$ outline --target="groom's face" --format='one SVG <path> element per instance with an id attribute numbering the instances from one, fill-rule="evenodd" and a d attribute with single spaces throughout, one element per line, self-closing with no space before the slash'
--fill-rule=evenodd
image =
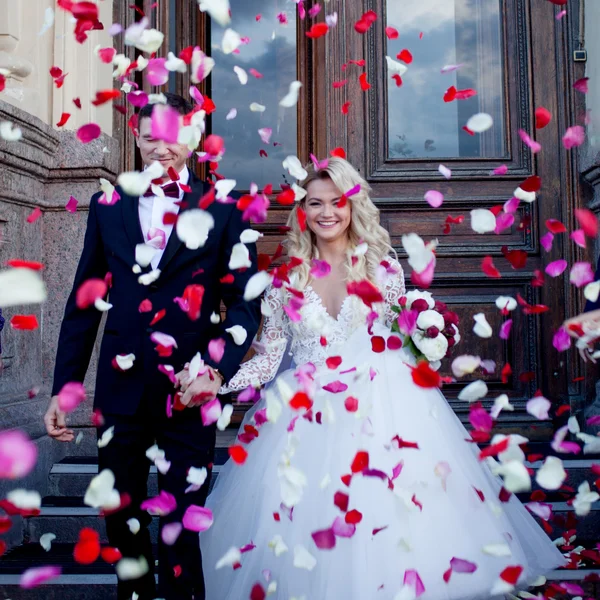
<path id="1" fill-rule="evenodd" d="M 144 165 L 148 166 L 157 161 L 164 167 L 165 174 L 170 167 L 174 168 L 176 172 L 180 172 L 183 168 L 189 155 L 189 150 L 187 145 L 168 142 L 154 138 L 152 134 L 152 121 L 150 117 L 143 117 L 138 124 L 139 134 L 136 140 Z"/>

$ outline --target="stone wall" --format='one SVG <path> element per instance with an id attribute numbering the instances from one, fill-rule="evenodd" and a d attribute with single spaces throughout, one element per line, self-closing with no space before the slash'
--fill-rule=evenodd
<path id="1" fill-rule="evenodd" d="M 48 289 L 48 301 L 41 306 L 12 307 L 4 310 L 7 323 L 2 335 L 4 369 L 0 375 L 0 429 L 18 427 L 26 431 L 39 446 L 38 468 L 26 479 L 15 482 L 0 481 L 0 496 L 13 487 L 27 487 L 44 493 L 47 486 L 47 476 L 52 464 L 68 453 L 77 454 L 88 452 L 94 447 L 94 431 L 90 427 L 91 398 L 71 416 L 70 423 L 85 432 L 82 446 L 60 444 L 45 436 L 42 419 L 49 400 L 57 338 L 67 296 L 70 291 L 83 240 L 90 196 L 99 189 L 98 180 L 101 176 L 114 181 L 119 166 L 118 141 L 106 135 L 87 145 L 80 144 L 73 132 L 58 132 L 30 114 L 0 100 L 0 121 L 10 121 L 23 130 L 23 140 L 10 143 L 0 140 L 0 265 L 12 258 L 40 261 L 45 265 L 43 276 Z M 8 322 L 13 314 L 29 314 L 34 312 L 41 326 L 36 331 L 14 331 Z M 78 201 L 77 211 L 73 214 L 64 208 L 72 194 Z M 43 213 L 34 223 L 28 223 L 27 218 L 37 206 Z M 85 385 L 91 390 L 93 385 L 95 357 Z M 32 399 L 29 393 L 37 386 L 40 392 Z"/>

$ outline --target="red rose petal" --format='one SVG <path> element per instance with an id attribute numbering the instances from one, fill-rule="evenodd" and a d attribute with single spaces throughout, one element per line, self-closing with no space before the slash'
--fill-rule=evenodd
<path id="1" fill-rule="evenodd" d="M 411 53 L 408 49 L 404 49 L 397 55 L 397 59 L 401 60 L 407 64 L 411 64 L 413 61 L 413 57 Z"/>
<path id="2" fill-rule="evenodd" d="M 509 566 L 504 569 L 500 575 L 501 579 L 514 586 L 517 582 L 523 570 L 522 566 L 517 565 L 515 566 Z"/>
<path id="3" fill-rule="evenodd" d="M 349 496 L 343 492 L 339 491 L 334 494 L 334 505 L 341 511 L 345 513 L 348 509 L 349 500 Z"/>
<path id="4" fill-rule="evenodd" d="M 369 464 L 369 456 L 368 452 L 364 451 L 358 451 L 355 456 L 352 463 L 351 468 L 352 473 L 357 473 L 362 471 L 368 468 Z"/>
<path id="5" fill-rule="evenodd" d="M 434 372 L 426 361 L 420 361 L 416 367 L 411 367 L 411 373 L 413 381 L 417 386 L 425 388 L 431 388 L 440 387 L 441 383 L 442 383 L 440 375 L 435 371 Z"/>
<path id="6" fill-rule="evenodd" d="M 501 274 L 495 266 L 493 260 L 491 256 L 486 256 L 482 261 L 482 270 L 485 275 L 489 277 L 496 278 L 501 278 L 502 276 Z"/>
<path id="7" fill-rule="evenodd" d="M 235 463 L 241 465 L 246 461 L 248 454 L 246 450 L 242 446 L 238 445 L 234 445 L 229 447 L 228 451 L 230 456 Z"/>
<path id="8" fill-rule="evenodd" d="M 101 552 L 98 532 L 90 528 L 83 528 L 79 534 L 79 539 L 75 546 L 73 555 L 76 562 L 80 564 L 87 565 L 94 563 L 98 558 Z"/>
<path id="9" fill-rule="evenodd" d="M 336 148 L 330 152 L 331 156 L 335 157 L 339 157 L 345 159 L 346 157 L 346 153 L 343 147 L 338 147 Z"/>
<path id="10" fill-rule="evenodd" d="M 397 39 L 399 36 L 399 32 L 394 28 L 390 26 L 387 26 L 385 30 L 386 35 L 390 40 Z"/>
<path id="11" fill-rule="evenodd" d="M 79 309 L 85 309 L 93 305 L 96 300 L 104 297 L 108 290 L 106 282 L 100 279 L 88 279 L 79 288 L 76 293 L 76 304 Z"/>
<path id="12" fill-rule="evenodd" d="M 44 264 L 36 261 L 30 261 L 19 259 L 9 259 L 6 264 L 9 266 L 16 268 L 27 268 L 32 270 L 39 271 L 44 268 Z"/>
<path id="13" fill-rule="evenodd" d="M 358 409 L 358 403 L 359 403 L 358 399 L 351 396 L 350 396 L 348 397 L 347 397 L 344 403 L 345 407 L 348 412 L 356 412 Z"/>
<path id="14" fill-rule="evenodd" d="M 70 113 L 64 112 L 63 112 L 59 121 L 56 125 L 57 127 L 61 127 L 65 125 L 69 119 L 71 115 Z"/>
<path id="15" fill-rule="evenodd" d="M 326 364 L 328 368 L 333 370 L 338 368 L 342 362 L 342 358 L 339 356 L 335 356 L 331 357 L 326 358 Z"/>
<path id="16" fill-rule="evenodd" d="M 303 392 L 297 392 L 290 401 L 289 404 L 292 409 L 297 410 L 303 409 L 309 410 L 313 407 L 313 402 L 307 394 Z"/>
<path id="17" fill-rule="evenodd" d="M 366 73 L 362 73 L 359 78 L 360 86 L 363 91 L 367 91 L 371 88 L 371 84 L 368 83 L 367 79 L 367 75 Z"/>
<path id="18" fill-rule="evenodd" d="M 89 143 L 94 140 L 101 136 L 101 130 L 100 126 L 95 123 L 90 123 L 80 127 L 76 133 L 77 138 L 83 143 Z"/>
<path id="19" fill-rule="evenodd" d="M 122 557 L 121 552 L 116 548 L 110 547 L 106 547 L 101 550 L 101 557 L 106 563 L 110 564 L 114 564 L 119 561 Z"/>
<path id="20" fill-rule="evenodd" d="M 373 336 L 372 335 L 371 340 L 372 351 L 376 353 L 380 353 L 384 352 L 386 345 L 385 339 L 383 337 L 379 336 Z"/>
<path id="21" fill-rule="evenodd" d="M 361 522 L 363 517 L 362 513 L 355 509 L 352 510 L 346 513 L 345 518 L 345 522 L 349 524 L 357 524 Z"/>
<path id="22" fill-rule="evenodd" d="M 588 209 L 581 208 L 575 210 L 575 215 L 578 222 L 581 228 L 584 232 L 587 237 L 593 238 L 597 237 L 598 231 L 598 221 L 596 217 L 593 212 Z"/>
<path id="23" fill-rule="evenodd" d="M 542 107 L 538 107 L 535 111 L 535 125 L 536 129 L 542 129 L 547 126 L 550 122 L 552 118 L 551 114 L 546 108 Z"/>
<path id="24" fill-rule="evenodd" d="M 312 39 L 316 39 L 321 37 L 327 34 L 329 28 L 327 24 L 323 22 L 313 24 L 310 30 L 306 32 L 306 36 Z"/>
<path id="25" fill-rule="evenodd" d="M 11 327 L 16 330 L 36 330 L 39 326 L 36 315 L 15 315 L 11 318 L 10 323 Z"/>

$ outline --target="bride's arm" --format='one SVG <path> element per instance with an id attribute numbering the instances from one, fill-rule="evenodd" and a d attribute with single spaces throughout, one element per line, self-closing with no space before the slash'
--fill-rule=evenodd
<path id="1" fill-rule="evenodd" d="M 227 384 L 220 389 L 218 393 L 223 394 L 244 389 L 251 385 L 256 387 L 264 384 L 274 379 L 283 358 L 287 344 L 287 316 L 283 309 L 283 294 L 281 289 L 269 286 L 262 303 L 262 311 L 265 318 L 260 340 L 265 348 L 265 352 L 255 354 L 251 359 L 241 364 L 240 368 Z"/>
<path id="2" fill-rule="evenodd" d="M 400 263 L 391 257 L 388 261 L 390 265 L 389 271 L 394 271 L 386 274 L 387 277 L 384 283 L 385 318 L 386 326 L 390 327 L 399 315 L 390 308 L 397 305 L 400 297 L 406 293 L 404 273 Z"/>

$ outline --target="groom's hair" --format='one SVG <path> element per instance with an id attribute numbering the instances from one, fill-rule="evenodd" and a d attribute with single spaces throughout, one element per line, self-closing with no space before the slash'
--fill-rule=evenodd
<path id="1" fill-rule="evenodd" d="M 193 107 L 191 103 L 180 95 L 169 93 L 164 93 L 166 100 L 166 104 L 181 114 L 185 115 L 193 111 Z M 151 118 L 153 109 L 155 105 L 150 103 L 149 103 L 140 109 L 138 116 L 138 121 L 146 117 Z"/>

